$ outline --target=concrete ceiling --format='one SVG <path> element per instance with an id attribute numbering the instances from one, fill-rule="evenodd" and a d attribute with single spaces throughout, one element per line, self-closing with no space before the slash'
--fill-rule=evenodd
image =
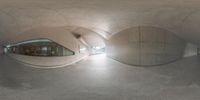
<path id="1" fill-rule="evenodd" d="M 34 29 L 40 29 L 40 27 L 67 27 L 71 30 L 82 29 L 81 33 L 86 32 L 90 30 L 96 33 L 100 34 L 104 37 L 108 37 L 121 31 L 131 27 L 138 26 L 153 26 L 163 28 L 173 32 L 188 41 L 193 43 L 200 44 L 200 1 L 196 0 L 0 0 L 0 43 L 2 44 L 10 41 L 11 37 L 18 35 L 27 34 L 24 32 Z"/>

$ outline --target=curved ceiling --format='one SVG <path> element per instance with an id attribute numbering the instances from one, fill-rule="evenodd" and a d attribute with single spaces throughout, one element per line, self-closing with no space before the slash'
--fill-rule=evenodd
<path id="1" fill-rule="evenodd" d="M 195 43 L 200 44 L 200 28 L 198 28 L 200 24 L 200 1 L 194 0 L 0 0 L 0 42 L 4 43 L 9 40 L 9 37 L 23 33 L 29 30 L 34 29 L 41 27 L 65 27 L 72 26 L 70 29 L 78 27 L 82 27 L 86 29 L 91 30 L 105 37 L 108 37 L 121 31 L 131 27 L 138 26 L 153 26 L 162 28 L 166 29 L 175 33 L 186 40 Z"/>

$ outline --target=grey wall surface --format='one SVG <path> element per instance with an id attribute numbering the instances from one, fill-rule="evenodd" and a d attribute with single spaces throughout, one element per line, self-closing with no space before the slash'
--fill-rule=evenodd
<path id="1" fill-rule="evenodd" d="M 185 50 L 184 58 L 185 57 L 196 56 L 197 54 L 197 50 L 198 46 L 194 44 L 188 43 L 187 44 Z"/>
<path id="2" fill-rule="evenodd" d="M 166 30 L 160 28 L 152 27 L 148 27 L 142 26 L 144 27 L 133 27 L 120 32 L 117 34 L 111 37 L 107 42 L 107 53 L 108 57 L 110 57 L 119 61 L 127 64 L 143 66 L 154 65 L 158 65 L 168 63 L 176 60 L 182 57 L 184 53 L 185 43 L 185 41 L 181 39 L 172 33 Z"/>
<path id="3" fill-rule="evenodd" d="M 3 47 L 0 46 L 0 54 L 4 53 L 3 52 Z"/>
<path id="4" fill-rule="evenodd" d="M 13 35 L 20 34 L 24 32 L 33 28 L 44 27 L 56 27 L 65 26 L 63 27 L 71 26 L 76 28 L 81 27 L 91 30 L 102 35 L 106 37 L 117 33 L 123 30 L 131 27 L 140 25 L 147 26 L 154 26 L 169 30 L 173 32 L 187 41 L 194 42 L 200 44 L 200 31 L 199 27 L 200 23 L 200 7 L 199 9 L 200 1 L 198 0 L 149 0 L 151 1 L 143 0 L 116 0 L 97 0 L 81 0 L 19 0 L 0 0 L 0 34 L 0 41 L 8 41 L 9 37 Z M 79 32 L 85 32 L 83 29 Z"/>
<path id="5" fill-rule="evenodd" d="M 32 65 L 33 67 L 40 68 L 56 68 L 61 67 L 75 63 L 81 60 L 87 56 L 89 55 L 85 54 L 82 54 L 71 56 L 54 57 L 43 57 L 29 56 L 23 55 L 13 54 L 9 54 L 9 56 L 15 59 L 20 62 L 21 62 L 25 64 Z"/>

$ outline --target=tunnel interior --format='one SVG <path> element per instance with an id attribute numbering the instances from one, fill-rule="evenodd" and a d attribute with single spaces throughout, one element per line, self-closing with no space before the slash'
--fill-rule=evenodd
<path id="1" fill-rule="evenodd" d="M 194 0 L 97 0 L 0 0 L 0 100 L 200 100 L 200 66 L 200 27 L 200 1 Z"/>
<path id="2" fill-rule="evenodd" d="M 67 56 L 82 56 L 82 60 L 86 56 L 90 56 L 92 55 L 106 53 L 107 57 L 111 58 L 120 62 L 131 65 L 143 67 L 150 66 L 157 66 L 174 62 L 183 58 L 191 56 L 198 55 L 198 49 L 197 45 L 191 43 L 186 41 L 172 32 L 168 30 L 162 28 L 150 26 L 136 26 L 138 27 L 133 27 L 125 29 L 115 34 L 108 37 L 104 37 L 100 34 L 88 29 L 80 27 L 72 30 L 73 29 L 54 28 L 60 31 L 60 36 L 53 36 L 56 34 L 51 33 L 52 35 L 42 33 L 38 33 L 37 36 L 33 37 L 35 33 L 32 35 L 28 35 L 24 34 L 23 36 L 19 36 L 15 37 L 16 41 L 13 43 L 8 44 L 4 46 L 4 50 L 8 53 L 3 54 L 13 55 L 10 57 L 17 58 L 13 56 L 17 54 L 22 57 L 23 55 L 31 57 L 32 56 L 54 56 L 56 59 L 60 56 L 65 56 L 67 59 Z M 67 30 L 68 37 L 63 38 L 64 42 L 59 39 L 64 36 Z M 39 31 L 43 30 L 45 32 L 49 31 L 48 28 L 39 30 Z M 18 42 L 23 38 L 24 42 Z M 72 59 L 75 61 L 82 61 L 76 59 Z M 68 39 L 69 35 L 73 39 Z M 21 57 L 17 59 L 25 59 Z M 23 62 L 25 60 L 20 60 Z M 38 66 L 37 64 L 34 65 Z"/>

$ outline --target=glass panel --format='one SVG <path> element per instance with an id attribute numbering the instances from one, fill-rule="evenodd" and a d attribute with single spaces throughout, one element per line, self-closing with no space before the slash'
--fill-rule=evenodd
<path id="1" fill-rule="evenodd" d="M 82 54 L 87 52 L 87 48 L 83 47 L 84 48 L 80 48 L 79 52 Z"/>
<path id="2" fill-rule="evenodd" d="M 95 46 L 93 47 L 92 48 L 92 54 L 100 54 L 105 53 L 105 47 L 103 46 Z"/>
<path id="3" fill-rule="evenodd" d="M 58 44 L 50 40 L 46 39 L 35 39 L 31 40 L 25 41 L 19 43 L 13 44 L 8 45 L 6 46 L 8 53 L 21 54 L 21 55 L 36 56 L 70 56 L 76 54 L 73 51 Z"/>

